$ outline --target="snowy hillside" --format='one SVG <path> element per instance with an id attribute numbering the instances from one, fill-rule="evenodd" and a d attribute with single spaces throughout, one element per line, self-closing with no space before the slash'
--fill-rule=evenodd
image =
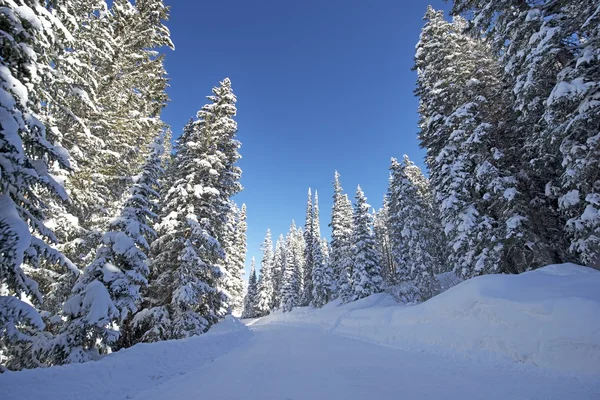
<path id="1" fill-rule="evenodd" d="M 139 344 L 131 348 L 106 356 L 100 361 L 15 372 L 7 372 L 0 375 L 0 384 L 3 400 L 14 399 L 40 399 L 53 400 L 84 399 L 88 400 L 101 399 L 121 399 L 130 398 L 140 391 L 157 386 L 210 362 L 248 340 L 253 335 L 239 320 L 229 317 L 217 324 L 206 334 L 188 339 L 167 341 L 149 344 Z"/>
<path id="2" fill-rule="evenodd" d="M 213 327 L 207 334 L 189 339 L 138 345 L 105 357 L 101 361 L 1 374 L 2 400 L 45 399 L 195 399 L 201 394 L 210 394 L 211 399 L 309 399 L 366 398 L 395 398 L 400 391 L 410 398 L 447 399 L 461 398 L 510 399 L 516 398 L 583 399 L 600 398 L 600 288 L 600 272 L 571 264 L 554 265 L 519 275 L 488 275 L 466 281 L 424 303 L 413 306 L 398 305 L 390 295 L 379 294 L 345 305 L 333 302 L 320 309 L 306 307 L 245 321 L 249 329 L 232 316 Z"/>
<path id="3" fill-rule="evenodd" d="M 258 324 L 280 323 L 317 325 L 337 334 L 405 350 L 420 351 L 448 356 L 482 360 L 503 360 L 571 373 L 600 374 L 600 271 L 571 264 L 553 265 L 518 275 L 486 275 L 468 280 L 421 304 L 414 306 L 399 306 L 388 294 L 379 294 L 345 305 L 333 302 L 320 309 L 298 308 L 288 313 L 278 312 L 255 322 Z"/>

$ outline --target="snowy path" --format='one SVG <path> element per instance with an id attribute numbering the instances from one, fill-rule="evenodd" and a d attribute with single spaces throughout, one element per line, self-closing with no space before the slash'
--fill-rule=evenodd
<path id="1" fill-rule="evenodd" d="M 246 343 L 219 358 L 149 390 L 140 392 L 133 398 L 141 400 L 174 399 L 180 400 L 209 398 L 213 400 L 224 399 L 264 400 L 333 399 L 483 399 L 488 400 L 549 399 L 600 399 L 600 383 L 546 375 L 534 368 L 508 364 L 483 365 L 467 361 L 447 359 L 424 354 L 401 351 L 335 335 L 315 327 L 303 327 L 280 324 L 256 324 L 251 327 L 255 335 Z"/>

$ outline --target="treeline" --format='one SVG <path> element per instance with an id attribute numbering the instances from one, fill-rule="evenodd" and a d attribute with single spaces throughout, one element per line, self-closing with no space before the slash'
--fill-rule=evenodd
<path id="1" fill-rule="evenodd" d="M 1 0 L 0 11 L 0 370 L 30 368 L 91 360 L 136 343 L 186 337 L 202 333 L 223 316 L 242 305 L 245 250 L 245 206 L 240 211 L 230 198 L 241 190 L 237 133 L 235 98 L 228 78 L 219 84 L 171 150 L 171 132 L 159 116 L 167 101 L 167 79 L 160 48 L 173 46 L 166 25 L 169 9 L 159 0 L 114 0 L 110 8 L 103 0 Z"/>
<path id="2" fill-rule="evenodd" d="M 260 316 L 278 308 L 308 305 L 319 306 L 336 297 L 348 302 L 391 287 L 406 301 L 421 301 L 441 291 L 436 274 L 452 271 L 460 280 L 491 273 L 520 273 L 549 264 L 570 261 L 600 269 L 600 5 L 594 0 L 537 1 L 458 0 L 454 2 L 452 22 L 445 19 L 442 12 L 429 7 L 415 55 L 420 121 L 419 141 L 425 150 L 429 179 L 406 156 L 402 162 L 392 159 L 389 186 L 382 209 L 372 216 L 361 189 L 356 192 L 354 207 L 343 193 L 336 173 L 334 185 L 334 203 L 331 221 L 332 239 L 329 248 L 318 241 L 318 212 L 308 210 L 304 232 L 293 225 L 286 238 L 278 239 L 273 260 L 269 234 L 265 244 L 260 279 L 252 278 L 246 300 L 246 316 Z M 271 297 L 271 307 L 265 306 L 264 297 Z"/>

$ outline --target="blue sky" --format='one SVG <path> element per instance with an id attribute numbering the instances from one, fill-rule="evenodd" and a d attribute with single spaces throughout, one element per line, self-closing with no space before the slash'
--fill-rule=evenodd
<path id="1" fill-rule="evenodd" d="M 448 10 L 449 5 L 441 1 L 353 0 L 253 1 L 235 0 L 210 2 L 165 0 L 171 8 L 171 18 L 168 23 L 176 49 L 167 53 L 166 68 L 171 79 L 169 91 L 171 101 L 162 115 L 177 136 L 183 126 L 205 102 L 212 87 L 225 77 L 230 77 L 238 102 L 238 136 L 242 143 L 243 192 L 235 198 L 239 204 L 246 202 L 248 209 L 248 267 L 251 255 L 260 260 L 260 247 L 267 228 L 271 228 L 275 241 L 279 234 L 287 232 L 292 219 L 303 225 L 308 187 L 319 192 L 322 233 L 328 237 L 334 169 L 339 171 L 343 188 L 353 197 L 359 183 L 372 205 L 379 208 L 386 190 L 390 158 L 407 154 L 421 166 L 424 154 L 417 142 L 417 100 L 413 95 L 416 74 L 410 70 L 427 4 Z"/>

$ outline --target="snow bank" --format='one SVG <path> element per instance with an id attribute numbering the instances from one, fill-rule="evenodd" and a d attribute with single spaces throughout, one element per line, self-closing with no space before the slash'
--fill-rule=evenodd
<path id="1" fill-rule="evenodd" d="M 346 305 L 333 302 L 321 309 L 300 308 L 288 313 L 278 312 L 260 320 L 255 324 L 278 323 L 307 324 L 317 325 L 344 336 L 411 351 L 420 351 L 454 357 L 493 360 L 508 360 L 567 373 L 600 374 L 600 271 L 571 264 L 549 266 L 519 275 L 487 275 L 465 281 L 424 303 L 413 306 L 398 305 L 388 294 L 380 294 Z"/>
<path id="2" fill-rule="evenodd" d="M 229 317 L 215 325 L 206 334 L 187 339 L 167 341 L 149 344 L 140 344 L 107 356 L 96 362 L 92 362 L 16 372 L 8 372 L 0 374 L 1 400 L 24 399 L 37 399 L 54 400 L 83 399 L 90 400 L 131 398 L 139 392 L 164 383 L 175 377 L 183 375 L 208 363 L 228 352 L 251 338 L 252 332 L 236 318 Z"/>

